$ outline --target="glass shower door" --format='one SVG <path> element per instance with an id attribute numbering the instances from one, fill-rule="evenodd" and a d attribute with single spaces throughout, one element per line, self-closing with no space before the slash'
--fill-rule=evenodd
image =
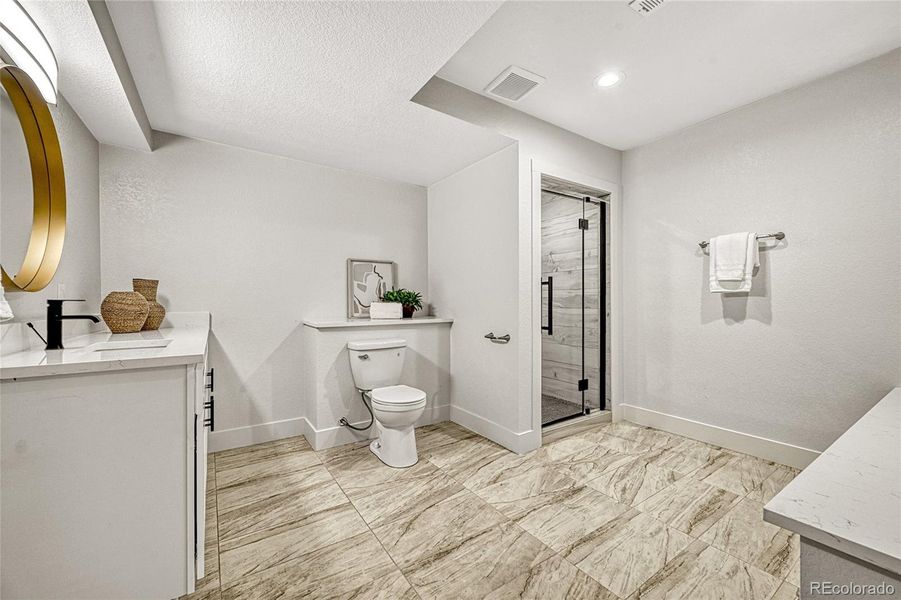
<path id="1" fill-rule="evenodd" d="M 600 342 L 604 337 L 601 308 L 605 277 L 600 268 L 603 236 L 603 206 L 597 201 L 549 191 L 542 191 L 542 424 L 547 425 L 585 414 L 603 407 L 602 355 Z"/>

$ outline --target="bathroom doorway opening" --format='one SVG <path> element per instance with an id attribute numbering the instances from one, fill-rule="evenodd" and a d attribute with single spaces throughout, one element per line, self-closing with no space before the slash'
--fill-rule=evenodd
<path id="1" fill-rule="evenodd" d="M 543 427 L 606 410 L 611 406 L 610 347 L 610 241 L 609 192 L 541 174 L 541 423 Z"/>

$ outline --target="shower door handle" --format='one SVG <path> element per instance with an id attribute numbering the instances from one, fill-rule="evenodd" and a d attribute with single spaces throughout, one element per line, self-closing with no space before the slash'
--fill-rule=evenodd
<path id="1" fill-rule="evenodd" d="M 541 326 L 541 329 L 547 332 L 549 336 L 553 336 L 553 277 L 549 276 L 546 281 L 541 282 L 541 286 L 547 286 L 548 311 L 547 326 Z"/>

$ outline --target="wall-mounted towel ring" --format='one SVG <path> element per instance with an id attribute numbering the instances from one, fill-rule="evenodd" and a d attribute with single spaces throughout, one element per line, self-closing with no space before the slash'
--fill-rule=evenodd
<path id="1" fill-rule="evenodd" d="M 495 336 L 494 332 L 490 332 L 483 337 L 490 340 L 493 343 L 504 344 L 508 344 L 512 337 L 508 334 L 501 336 Z"/>

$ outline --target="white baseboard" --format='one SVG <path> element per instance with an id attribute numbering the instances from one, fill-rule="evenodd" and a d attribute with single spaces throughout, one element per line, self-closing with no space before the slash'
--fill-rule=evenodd
<path id="1" fill-rule="evenodd" d="M 208 439 L 208 451 L 213 452 L 262 443 L 279 439 L 303 435 L 309 440 L 312 429 L 306 418 L 300 417 L 289 419 L 211 432 Z"/>
<path id="2" fill-rule="evenodd" d="M 680 417 L 627 404 L 619 404 L 622 419 L 655 428 L 797 468 L 804 468 L 820 455 L 817 451 Z M 218 431 L 209 433 L 209 453 L 302 435 L 318 450 L 368 439 L 374 435 L 373 431 L 358 432 L 339 426 L 316 430 L 305 417 L 289 419 Z M 540 445 L 540 433 L 532 430 L 518 433 L 464 409 L 447 405 L 428 408 L 417 422 L 416 427 L 451 420 L 519 454 L 527 453 Z M 368 420 L 353 425 L 365 426 Z"/>
<path id="3" fill-rule="evenodd" d="M 450 420 L 488 439 L 497 443 L 518 454 L 524 454 L 538 448 L 540 444 L 540 431 L 529 430 L 524 432 L 518 433 L 464 409 L 454 406 L 450 406 Z"/>
<path id="4" fill-rule="evenodd" d="M 316 451 L 353 442 L 369 439 L 375 435 L 374 428 L 359 432 L 340 426 L 317 429 L 304 417 L 247 426 L 209 433 L 209 452 L 213 452 L 267 442 L 294 436 L 303 435 Z M 416 427 L 449 420 L 449 405 L 427 407 L 415 425 Z M 367 425 L 370 420 L 366 420 L 352 424 L 359 427 Z"/>
<path id="5" fill-rule="evenodd" d="M 627 404 L 619 404 L 621 418 L 637 424 L 651 427 L 771 461 L 801 469 L 807 467 L 821 452 L 786 443 L 704 423 Z"/>
<path id="6" fill-rule="evenodd" d="M 318 429 L 311 427 L 310 435 L 306 437 L 315 450 L 319 450 L 374 438 L 375 434 L 375 427 L 360 432 L 341 426 L 336 426 Z M 447 404 L 436 406 L 427 406 L 421 417 L 415 422 L 415 427 L 422 426 L 449 420 L 450 408 Z M 369 418 L 359 422 L 351 423 L 355 426 L 362 427 L 369 423 Z"/>

